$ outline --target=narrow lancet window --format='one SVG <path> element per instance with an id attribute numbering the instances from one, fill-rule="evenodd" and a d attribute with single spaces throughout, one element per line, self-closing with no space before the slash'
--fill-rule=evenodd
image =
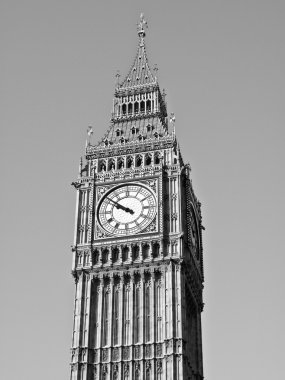
<path id="1" fill-rule="evenodd" d="M 108 339 L 109 321 L 109 295 L 109 290 L 108 287 L 105 291 L 104 297 L 103 314 L 103 335 L 102 340 L 103 346 L 106 346 L 108 343 Z"/>
<path id="2" fill-rule="evenodd" d="M 114 332 L 113 338 L 114 336 L 114 345 L 116 345 L 118 344 L 119 324 L 119 291 L 117 288 L 114 295 L 114 311 L 113 315 L 114 319 L 113 323 L 114 329 L 113 334 Z"/>
<path id="3" fill-rule="evenodd" d="M 146 330 L 146 342 L 149 342 L 150 340 L 150 284 L 147 284 L 146 288 L 145 297 L 145 306 Z"/>

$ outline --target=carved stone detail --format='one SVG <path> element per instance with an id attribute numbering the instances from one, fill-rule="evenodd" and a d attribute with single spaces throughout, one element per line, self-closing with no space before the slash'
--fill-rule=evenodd
<path id="1" fill-rule="evenodd" d="M 134 357 L 135 355 L 135 359 L 139 359 L 141 355 L 141 351 L 139 346 L 136 346 L 134 350 L 134 355 L 135 353 Z"/>
<path id="2" fill-rule="evenodd" d="M 119 348 L 114 348 L 113 351 L 113 360 L 119 360 L 119 355 L 120 353 Z"/>
<path id="3" fill-rule="evenodd" d="M 108 349 L 103 349 L 102 352 L 102 359 L 103 361 L 107 361 L 108 359 L 108 355 L 109 357 L 108 353 Z"/>
<path id="4" fill-rule="evenodd" d="M 129 347 L 124 347 L 123 350 L 123 358 L 124 360 L 128 360 L 130 356 L 130 351 Z"/>

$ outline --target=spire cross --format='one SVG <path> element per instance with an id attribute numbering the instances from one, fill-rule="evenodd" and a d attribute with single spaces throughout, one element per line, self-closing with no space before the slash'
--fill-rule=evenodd
<path id="1" fill-rule="evenodd" d="M 140 20 L 138 24 L 137 23 L 137 28 L 139 37 L 145 37 L 145 31 L 144 27 L 147 28 L 148 26 L 143 13 L 141 13 L 140 18 Z"/>

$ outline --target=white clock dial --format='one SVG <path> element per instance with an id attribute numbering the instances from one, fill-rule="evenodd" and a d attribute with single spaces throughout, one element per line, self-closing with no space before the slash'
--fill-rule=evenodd
<path id="1" fill-rule="evenodd" d="M 102 228 L 111 234 L 120 235 L 126 235 L 138 233 L 145 229 L 153 220 L 156 214 L 156 200 L 155 196 L 151 190 L 145 186 L 133 184 L 126 184 L 113 189 L 104 196 L 103 197 L 98 206 L 97 213 L 97 218 Z"/>

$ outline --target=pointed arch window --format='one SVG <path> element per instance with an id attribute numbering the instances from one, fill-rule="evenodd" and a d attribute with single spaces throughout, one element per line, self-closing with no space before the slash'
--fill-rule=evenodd
<path id="1" fill-rule="evenodd" d="M 136 167 L 140 167 L 142 164 L 142 156 L 141 155 L 137 155 L 136 158 Z"/>
<path id="2" fill-rule="evenodd" d="M 117 262 L 119 258 L 119 250 L 116 246 L 114 249 L 113 247 L 112 254 L 112 260 L 113 262 Z"/>
<path id="3" fill-rule="evenodd" d="M 156 165 L 160 164 L 160 154 L 158 151 L 156 154 L 155 152 L 154 159 L 154 164 Z"/>
<path id="4" fill-rule="evenodd" d="M 136 128 L 134 126 L 131 128 L 131 132 L 133 135 L 136 134 Z"/>
<path id="5" fill-rule="evenodd" d="M 108 164 L 108 169 L 109 171 L 113 169 L 115 169 L 115 160 L 113 159 L 109 159 Z"/>
<path id="6" fill-rule="evenodd" d="M 133 158 L 134 157 L 130 156 L 128 157 L 127 158 L 127 168 L 131 168 L 133 164 Z"/>
<path id="7" fill-rule="evenodd" d="M 147 154 L 145 157 L 145 165 L 147 166 L 151 165 L 152 159 L 150 154 Z"/>
<path id="8" fill-rule="evenodd" d="M 117 129 L 116 131 L 116 135 L 117 137 L 121 135 L 121 133 L 120 129 Z"/>
<path id="9" fill-rule="evenodd" d="M 152 101 L 148 100 L 146 102 L 146 109 L 147 113 L 150 113 L 151 111 L 151 102 Z"/>
<path id="10" fill-rule="evenodd" d="M 151 322 L 150 317 L 151 319 L 150 310 L 150 284 L 149 282 L 146 286 L 145 297 L 145 309 L 146 327 L 146 342 L 149 342 L 150 340 L 150 326 Z"/>
<path id="11" fill-rule="evenodd" d="M 109 250 L 106 248 L 105 248 L 102 253 L 102 263 L 104 264 L 108 262 L 109 256 Z"/>
<path id="12" fill-rule="evenodd" d="M 139 247 L 138 245 L 134 245 L 132 249 L 132 256 L 133 260 L 135 260 L 139 258 Z"/>
<path id="13" fill-rule="evenodd" d="M 123 104 L 122 107 L 122 114 L 125 115 L 126 115 L 127 111 L 127 107 L 126 104 Z"/>
<path id="14" fill-rule="evenodd" d="M 130 282 L 127 282 L 124 287 L 124 300 L 123 304 L 124 312 L 124 344 L 127 345 L 129 344 L 130 331 L 130 292 L 131 286 Z"/>
<path id="15" fill-rule="evenodd" d="M 136 115 L 139 111 L 139 104 L 140 103 L 136 102 L 134 104 L 134 111 Z"/>
<path id="16" fill-rule="evenodd" d="M 157 279 L 156 283 L 155 292 L 155 300 L 157 312 L 156 314 L 157 324 L 156 339 L 157 341 L 161 341 L 162 337 L 162 319 L 161 300 L 161 280 L 160 275 Z"/>
<path id="17" fill-rule="evenodd" d="M 143 258 L 145 259 L 149 258 L 150 248 L 149 244 L 144 244 L 142 250 Z"/>
<path id="18" fill-rule="evenodd" d="M 145 103 L 146 102 L 142 101 L 140 103 L 140 111 L 144 113 L 145 111 Z"/>
<path id="19" fill-rule="evenodd" d="M 105 160 L 103 160 L 99 162 L 99 172 L 106 171 L 106 164 Z"/>
<path id="20" fill-rule="evenodd" d="M 126 246 L 124 247 L 123 248 L 122 253 L 122 257 L 123 261 L 127 261 L 129 257 L 129 248 L 130 247 Z"/>
<path id="21" fill-rule="evenodd" d="M 123 169 L 124 167 L 124 160 L 121 156 L 118 160 L 117 165 L 118 165 L 118 169 Z"/>
<path id="22" fill-rule="evenodd" d="M 135 293 L 135 299 L 134 318 L 134 323 L 135 343 L 137 343 L 139 342 L 140 330 L 140 284 L 138 283 L 136 284 Z"/>
<path id="23" fill-rule="evenodd" d="M 152 251 L 154 259 L 155 257 L 156 259 L 159 255 L 159 251 L 160 247 L 159 243 L 155 242 L 153 245 Z"/>
<path id="24" fill-rule="evenodd" d="M 113 332 L 114 345 L 116 345 L 118 344 L 119 328 L 119 290 L 117 289 L 115 290 L 114 299 L 114 310 L 113 315 L 114 321 L 113 319 L 113 324 L 114 334 Z"/>
<path id="25" fill-rule="evenodd" d="M 105 290 L 103 308 L 103 346 L 106 346 L 108 343 L 108 339 L 109 321 L 109 299 L 110 295 L 109 293 L 110 291 L 109 286 L 108 284 Z"/>
<path id="26" fill-rule="evenodd" d="M 133 105 L 134 104 L 130 103 L 128 105 L 128 114 L 132 114 L 133 110 Z"/>
<path id="27" fill-rule="evenodd" d="M 158 132 L 155 132 L 154 135 L 155 138 L 158 138 L 159 136 Z"/>

